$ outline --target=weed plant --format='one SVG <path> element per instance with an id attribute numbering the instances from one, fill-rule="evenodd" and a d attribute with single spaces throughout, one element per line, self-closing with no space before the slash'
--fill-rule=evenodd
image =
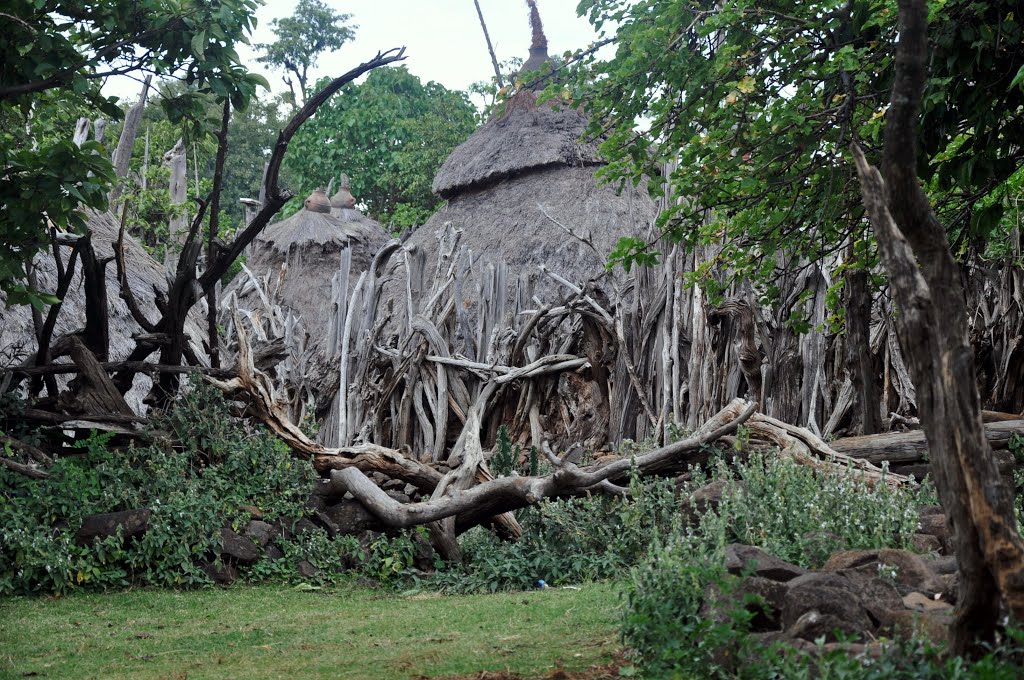
<path id="1" fill-rule="evenodd" d="M 465 560 L 463 565 L 448 565 L 433 578 L 432 583 L 444 591 L 464 593 L 530 589 L 542 580 L 550 586 L 618 578 L 647 553 L 653 535 L 677 532 L 679 522 L 673 482 L 669 480 L 642 480 L 635 476 L 631 484 L 631 498 L 610 497 L 602 495 L 546 501 L 518 512 L 517 517 L 523 528 L 523 537 L 515 543 L 503 542 L 487 529 L 479 527 L 465 533 L 461 542 Z"/>

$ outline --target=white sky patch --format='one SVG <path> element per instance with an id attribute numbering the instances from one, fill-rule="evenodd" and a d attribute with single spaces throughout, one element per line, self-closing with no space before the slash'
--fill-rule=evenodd
<path id="1" fill-rule="evenodd" d="M 379 51 L 402 46 L 407 48 L 405 66 L 423 81 L 433 80 L 450 89 L 466 90 L 473 82 L 492 78 L 493 70 L 472 0 L 325 0 L 337 12 L 353 14 L 350 24 L 358 25 L 355 38 L 336 52 L 322 55 L 310 78 L 310 84 L 322 76 L 335 77 L 372 58 Z M 530 41 L 527 6 L 522 0 L 479 0 L 499 62 L 514 57 L 527 58 Z M 576 17 L 577 0 L 537 0 L 552 55 L 585 47 L 596 41 L 596 33 L 585 18 Z M 257 10 L 258 27 L 251 37 L 252 44 L 273 42 L 274 37 L 270 29 L 271 20 L 291 15 L 295 4 L 290 0 L 267 0 L 266 4 Z M 280 73 L 272 72 L 256 61 L 258 53 L 249 46 L 239 45 L 239 55 L 249 68 L 266 76 L 275 93 L 286 91 Z M 122 77 L 108 81 L 103 92 L 129 101 L 138 98 L 140 87 L 137 81 Z"/>

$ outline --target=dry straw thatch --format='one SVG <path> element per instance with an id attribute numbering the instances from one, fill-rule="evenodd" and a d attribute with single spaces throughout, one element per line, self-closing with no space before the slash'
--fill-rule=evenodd
<path id="1" fill-rule="evenodd" d="M 125 234 L 124 243 L 127 282 L 142 312 L 151 323 L 159 320 L 155 291 L 167 294 L 167 275 L 164 266 L 158 262 L 130 235 Z M 133 336 L 144 332 L 134 319 L 121 296 L 114 263 L 110 263 L 105 270 L 109 313 L 109 360 L 116 361 L 125 360 L 136 345 Z M 37 350 L 31 308 L 25 305 L 7 308 L 5 297 L 0 292 L 0 347 L 5 354 L 1 357 L 5 364 L 23 361 Z M 54 339 L 85 328 L 85 298 L 81 269 L 79 265 L 55 324 Z M 87 222 L 97 258 L 101 260 L 113 257 L 119 231 L 118 219 L 110 213 L 88 211 Z M 202 305 L 197 305 L 187 319 L 185 329 L 193 350 L 198 357 L 205 357 L 206 330 Z M 38 254 L 33 262 L 38 289 L 51 292 L 57 288 L 57 268 L 50 252 Z M 151 383 L 147 376 L 140 374 L 135 377 L 134 387 L 125 397 L 137 414 L 143 411 L 142 399 L 148 391 Z M 63 248 L 62 256 L 67 263 L 68 249 Z"/>
<path id="2" fill-rule="evenodd" d="M 502 116 L 491 119 L 453 152 L 436 175 L 432 188 L 449 202 L 408 238 L 406 245 L 422 262 L 424 272 L 434 272 L 438 259 L 438 232 L 448 223 L 461 232 L 459 244 L 475 271 L 503 261 L 512 275 L 526 273 L 536 286 L 533 291 L 543 302 L 555 302 L 568 291 L 539 273 L 540 264 L 574 283 L 585 283 L 605 274 L 606 258 L 622 236 L 647 235 L 658 208 L 642 188 L 627 187 L 621 191 L 596 179 L 593 173 L 602 165 L 595 140 L 583 139 L 588 119 L 574 109 L 560 109 L 547 104 L 537 105 L 535 93 L 525 90 L 512 97 Z M 398 279 L 405 277 L 400 258 L 392 258 L 392 271 Z M 414 271 L 411 286 L 415 295 L 420 276 Z M 390 284 L 387 289 L 397 298 L 396 284 Z"/>
<path id="3" fill-rule="evenodd" d="M 308 336 L 310 348 L 321 348 L 330 334 L 333 298 L 332 281 L 338 272 L 341 252 L 348 248 L 351 252 L 350 281 L 354 283 L 360 273 L 367 269 L 379 248 L 390 239 L 390 235 L 375 221 L 365 216 L 352 206 L 335 208 L 322 190 L 316 190 L 305 202 L 303 209 L 288 218 L 270 226 L 256 241 L 246 266 L 253 276 L 240 276 L 227 292 L 236 292 L 239 307 L 243 309 L 259 308 L 263 296 L 255 290 L 258 283 L 270 300 L 295 316 Z"/>

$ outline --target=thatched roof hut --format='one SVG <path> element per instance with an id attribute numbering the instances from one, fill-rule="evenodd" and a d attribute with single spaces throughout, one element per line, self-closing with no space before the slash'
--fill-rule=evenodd
<path id="1" fill-rule="evenodd" d="M 167 275 L 164 266 L 158 262 L 130 235 L 125 234 L 124 243 L 127 281 L 142 313 L 153 323 L 159 319 L 155 290 L 167 293 Z M 4 294 L 0 294 L 0 362 L 13 364 L 24 360 L 37 350 L 31 307 L 24 305 L 7 308 Z M 107 298 L 109 309 L 109 360 L 114 361 L 124 360 L 136 346 L 133 336 L 145 332 L 135 321 L 120 294 L 115 266 L 112 262 L 106 269 Z M 85 297 L 80 265 L 65 298 L 54 329 L 54 339 L 85 327 Z M 86 217 L 96 255 L 100 260 L 113 257 L 119 231 L 118 218 L 107 212 L 87 211 Z M 194 352 L 200 357 L 205 357 L 206 328 L 201 305 L 197 305 L 187 319 L 185 329 Z M 51 292 L 57 289 L 57 269 L 51 253 L 43 252 L 33 260 L 38 289 Z M 138 414 L 143 411 L 142 401 L 151 383 L 148 377 L 138 374 L 133 388 L 125 397 Z"/>
<path id="2" fill-rule="evenodd" d="M 427 277 L 435 270 L 439 251 L 438 232 L 448 223 L 461 232 L 459 244 L 465 253 L 472 252 L 473 269 L 479 271 L 490 263 L 504 262 L 511 277 L 528 273 L 534 284 L 533 294 L 550 303 L 569 292 L 538 272 L 540 264 L 575 283 L 586 282 L 604 273 L 606 258 L 622 236 L 647 236 L 658 207 L 642 187 L 621 190 L 598 181 L 593 174 L 602 165 L 596 141 L 583 138 L 588 119 L 578 111 L 537 103 L 535 93 L 525 90 L 512 97 L 502 115 L 492 119 L 452 152 L 434 179 L 433 190 L 449 202 L 408 238 L 405 246 L 420 255 Z M 397 279 L 405 278 L 400 258 L 391 258 L 391 270 Z M 394 282 L 387 287 L 394 297 L 402 295 Z M 429 287 L 430 282 L 413 281 L 411 288 Z"/>
<path id="3" fill-rule="evenodd" d="M 341 254 L 346 248 L 350 250 L 349 280 L 353 285 L 360 273 L 369 267 L 375 254 L 391 237 L 379 224 L 356 210 L 354 198 L 350 203 L 336 195 L 338 207 L 334 207 L 322 189 L 317 189 L 305 200 L 303 209 L 288 218 L 268 227 L 255 242 L 246 266 L 254 277 L 238 276 L 226 293 L 236 293 L 240 308 L 253 308 L 264 304 L 262 295 L 256 289 L 257 281 L 263 288 L 262 294 L 297 318 L 309 340 L 309 348 L 320 348 L 329 336 L 333 301 L 332 282 L 338 272 Z"/>

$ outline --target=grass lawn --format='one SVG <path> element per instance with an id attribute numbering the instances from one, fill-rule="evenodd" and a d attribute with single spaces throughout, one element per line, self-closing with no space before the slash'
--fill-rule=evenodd
<path id="1" fill-rule="evenodd" d="M 616 630 L 618 599 L 614 585 L 598 584 L 575 590 L 550 589 L 523 593 L 470 596 L 442 596 L 428 592 L 406 597 L 354 585 L 308 592 L 285 586 L 244 586 L 183 592 L 148 590 L 109 594 L 78 594 L 63 598 L 0 598 L 0 677 L 97 678 L 339 678 L 381 679 L 431 677 L 509 670 L 527 677 L 541 676 L 560 665 L 569 671 L 607 662 L 619 649 Z"/>

